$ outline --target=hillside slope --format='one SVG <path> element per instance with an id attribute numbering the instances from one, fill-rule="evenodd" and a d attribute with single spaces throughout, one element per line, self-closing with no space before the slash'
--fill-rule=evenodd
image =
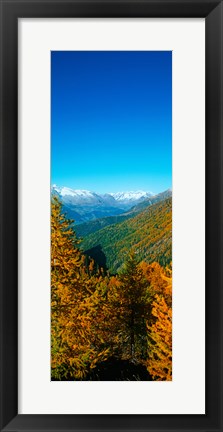
<path id="1" fill-rule="evenodd" d="M 50 194 L 58 196 L 63 206 L 63 211 L 66 212 L 68 218 L 73 219 L 76 225 L 101 218 L 119 215 L 127 211 L 132 207 L 148 199 L 154 195 L 150 192 L 142 191 L 134 191 L 102 194 L 87 190 L 72 189 L 64 186 L 60 187 L 56 185 L 52 185 Z"/>
<path id="2" fill-rule="evenodd" d="M 129 210 L 121 214 L 113 216 L 109 216 L 105 217 L 79 224 L 79 225 L 75 226 L 75 230 L 78 237 L 85 237 L 92 233 L 94 233 L 108 226 L 119 223 L 134 217 L 145 209 L 150 206 L 172 196 L 172 191 L 169 189 L 165 191 L 147 199 L 140 203 L 134 206 Z"/>
<path id="3" fill-rule="evenodd" d="M 138 256 L 138 261 L 144 260 L 149 263 L 156 261 L 164 266 L 170 263 L 172 259 L 172 197 L 148 207 L 140 213 L 129 219 L 119 223 L 111 225 L 87 236 L 82 243 L 81 249 L 88 255 L 95 259 L 99 265 L 107 267 L 111 273 L 117 273 L 131 250 Z"/>

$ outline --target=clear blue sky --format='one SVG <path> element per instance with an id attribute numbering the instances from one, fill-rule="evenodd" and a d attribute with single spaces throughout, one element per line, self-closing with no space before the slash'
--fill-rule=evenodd
<path id="1" fill-rule="evenodd" d="M 168 51 L 128 51 L 100 52 L 52 51 L 51 57 L 51 181 L 59 186 L 66 186 L 75 189 L 85 189 L 98 192 L 114 192 L 140 189 L 157 193 L 172 186 L 172 52 Z"/>

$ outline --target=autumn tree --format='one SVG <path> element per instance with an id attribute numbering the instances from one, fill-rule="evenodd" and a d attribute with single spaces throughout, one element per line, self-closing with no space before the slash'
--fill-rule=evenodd
<path id="1" fill-rule="evenodd" d="M 163 280 L 166 282 L 163 294 L 156 294 L 152 304 L 152 315 L 155 321 L 151 324 L 147 322 L 148 338 L 148 352 L 147 369 L 154 380 L 163 380 L 168 381 L 172 380 L 172 309 L 171 302 L 172 280 L 171 275 L 167 276 L 163 273 Z M 170 269 L 168 273 L 171 273 Z"/>
<path id="2" fill-rule="evenodd" d="M 61 211 L 62 206 L 56 196 L 53 196 L 51 206 L 51 341 L 52 377 L 56 378 L 66 372 L 67 368 L 67 363 L 70 353 L 69 345 L 66 341 L 67 326 L 67 319 L 69 315 L 71 304 L 76 303 L 77 292 L 81 288 L 76 286 L 79 285 L 79 271 L 81 264 L 81 257 L 77 247 L 77 241 L 70 224 Z M 71 278 L 73 282 L 71 287 Z"/>
<path id="3" fill-rule="evenodd" d="M 78 242 L 73 227 L 72 221 L 69 221 L 62 212 L 62 207 L 57 198 L 53 196 L 51 210 L 51 340 L 52 344 L 51 353 L 52 378 L 57 379 L 64 379 L 68 378 L 83 379 L 87 373 L 91 364 L 106 357 L 106 350 L 105 349 L 98 353 L 97 346 L 93 343 L 92 316 L 91 308 L 96 305 L 92 300 L 92 296 L 94 292 L 94 285 L 90 283 L 85 271 L 83 264 L 84 260 L 78 248 Z"/>
<path id="4" fill-rule="evenodd" d="M 63 213 L 61 204 L 55 195 L 52 199 L 51 214 L 51 337 L 52 347 L 51 351 L 52 379 L 60 380 L 67 379 L 83 380 L 87 379 L 88 373 L 100 363 L 105 362 L 110 357 L 115 357 L 121 360 L 128 360 L 146 365 L 149 372 L 154 379 L 165 380 L 171 379 L 172 355 L 172 325 L 171 294 L 172 288 L 171 269 L 164 269 L 157 263 L 148 264 L 144 262 L 138 265 L 134 254 L 130 253 L 121 273 L 115 276 L 110 276 L 104 269 L 100 269 L 94 260 L 83 255 L 79 248 L 79 241 L 75 234 L 73 221 L 68 220 Z"/>
<path id="5" fill-rule="evenodd" d="M 150 287 L 150 291 L 153 298 L 156 294 L 164 294 L 166 289 L 167 283 L 164 277 L 166 275 L 166 271 L 164 269 L 159 263 L 155 262 L 149 264 L 143 261 L 140 263 L 140 267 L 142 270 L 144 275 L 147 280 Z"/>

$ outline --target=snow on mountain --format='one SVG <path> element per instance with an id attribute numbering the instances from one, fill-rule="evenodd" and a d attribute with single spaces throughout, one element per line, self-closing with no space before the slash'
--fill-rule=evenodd
<path id="1" fill-rule="evenodd" d="M 143 191 L 139 190 L 141 191 L 130 191 L 124 192 L 110 193 L 110 195 L 114 197 L 115 200 L 121 202 L 121 201 L 125 202 L 130 201 L 136 201 L 145 199 L 150 197 L 154 195 L 152 192 L 147 192 Z"/>
<path id="2" fill-rule="evenodd" d="M 70 188 L 66 187 L 60 187 L 53 185 L 51 189 L 55 191 L 66 200 L 72 197 L 73 204 L 77 203 L 78 205 L 80 202 L 87 203 L 92 203 L 94 202 L 99 204 L 108 203 L 113 205 L 117 204 L 130 202 L 131 203 L 137 201 L 141 201 L 154 195 L 152 192 L 140 191 L 142 190 L 136 191 L 119 192 L 113 193 L 101 194 L 86 190 L 74 190 Z"/>
<path id="3" fill-rule="evenodd" d="M 53 189 L 57 192 L 62 196 L 74 196 L 72 197 L 78 196 L 87 198 L 92 197 L 92 193 L 90 191 L 84 190 L 74 190 L 70 188 L 66 187 L 58 187 L 55 185 L 54 184 Z"/>
<path id="4" fill-rule="evenodd" d="M 61 198 L 62 202 L 67 203 L 65 204 L 70 204 L 80 206 L 78 205 L 90 206 L 94 205 L 95 206 L 101 206 L 114 205 L 114 207 L 116 203 L 114 198 L 106 194 L 104 195 L 98 194 L 94 192 L 86 190 L 74 190 L 70 188 L 66 187 L 59 187 L 55 185 L 52 186 L 52 191 L 56 191 L 59 195 Z"/>
<path id="5" fill-rule="evenodd" d="M 50 191 L 54 194 L 57 194 L 61 201 L 63 206 L 63 209 L 66 213 L 69 218 L 75 220 L 76 224 L 108 216 L 112 216 L 123 212 L 123 208 L 120 208 L 116 201 L 111 195 L 107 194 L 102 195 L 91 191 L 85 190 L 75 190 L 65 187 L 60 187 L 53 185 Z"/>
<path id="6" fill-rule="evenodd" d="M 121 214 L 136 205 L 153 196 L 152 192 L 138 191 L 123 192 L 100 194 L 92 191 L 86 190 L 73 189 L 66 187 L 59 187 L 54 184 L 51 188 L 52 193 L 54 193 L 58 195 L 62 202 L 64 209 L 70 218 L 75 220 L 76 223 L 80 223 L 91 220 L 94 220 L 99 218 Z"/>

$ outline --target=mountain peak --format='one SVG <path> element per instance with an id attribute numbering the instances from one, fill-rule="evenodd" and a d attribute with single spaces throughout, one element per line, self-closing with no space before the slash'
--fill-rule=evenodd
<path id="1" fill-rule="evenodd" d="M 140 190 L 136 191 L 130 191 L 122 192 L 110 193 L 111 197 L 112 195 L 116 201 L 133 201 L 145 199 L 154 195 L 152 192 L 148 192 Z"/>
<path id="2" fill-rule="evenodd" d="M 60 194 L 62 196 L 81 196 L 83 197 L 92 196 L 93 192 L 91 192 L 87 190 L 74 190 L 70 188 L 66 187 L 58 187 L 57 185 L 53 185 L 52 188 L 54 190 Z"/>
<path id="3" fill-rule="evenodd" d="M 106 193 L 102 194 L 87 190 L 72 189 L 68 187 L 63 186 L 59 187 L 55 184 L 53 185 L 52 186 L 52 191 L 56 191 L 61 197 L 67 196 L 74 197 L 86 198 L 86 199 L 94 197 L 100 197 L 101 199 L 110 197 L 110 199 L 112 199 L 117 202 L 129 202 L 136 201 L 148 198 L 153 196 L 155 195 L 151 192 L 147 192 L 142 190 L 134 191 L 127 191 Z"/>
<path id="4" fill-rule="evenodd" d="M 84 222 L 90 220 L 94 220 L 102 217 L 118 215 L 154 196 L 151 192 L 142 191 L 144 190 L 110 193 L 105 193 L 103 194 L 83 189 L 74 189 L 64 186 L 60 187 L 55 184 L 51 187 L 52 193 L 56 193 L 59 197 L 65 210 L 70 218 L 74 219 L 76 223 Z"/>

